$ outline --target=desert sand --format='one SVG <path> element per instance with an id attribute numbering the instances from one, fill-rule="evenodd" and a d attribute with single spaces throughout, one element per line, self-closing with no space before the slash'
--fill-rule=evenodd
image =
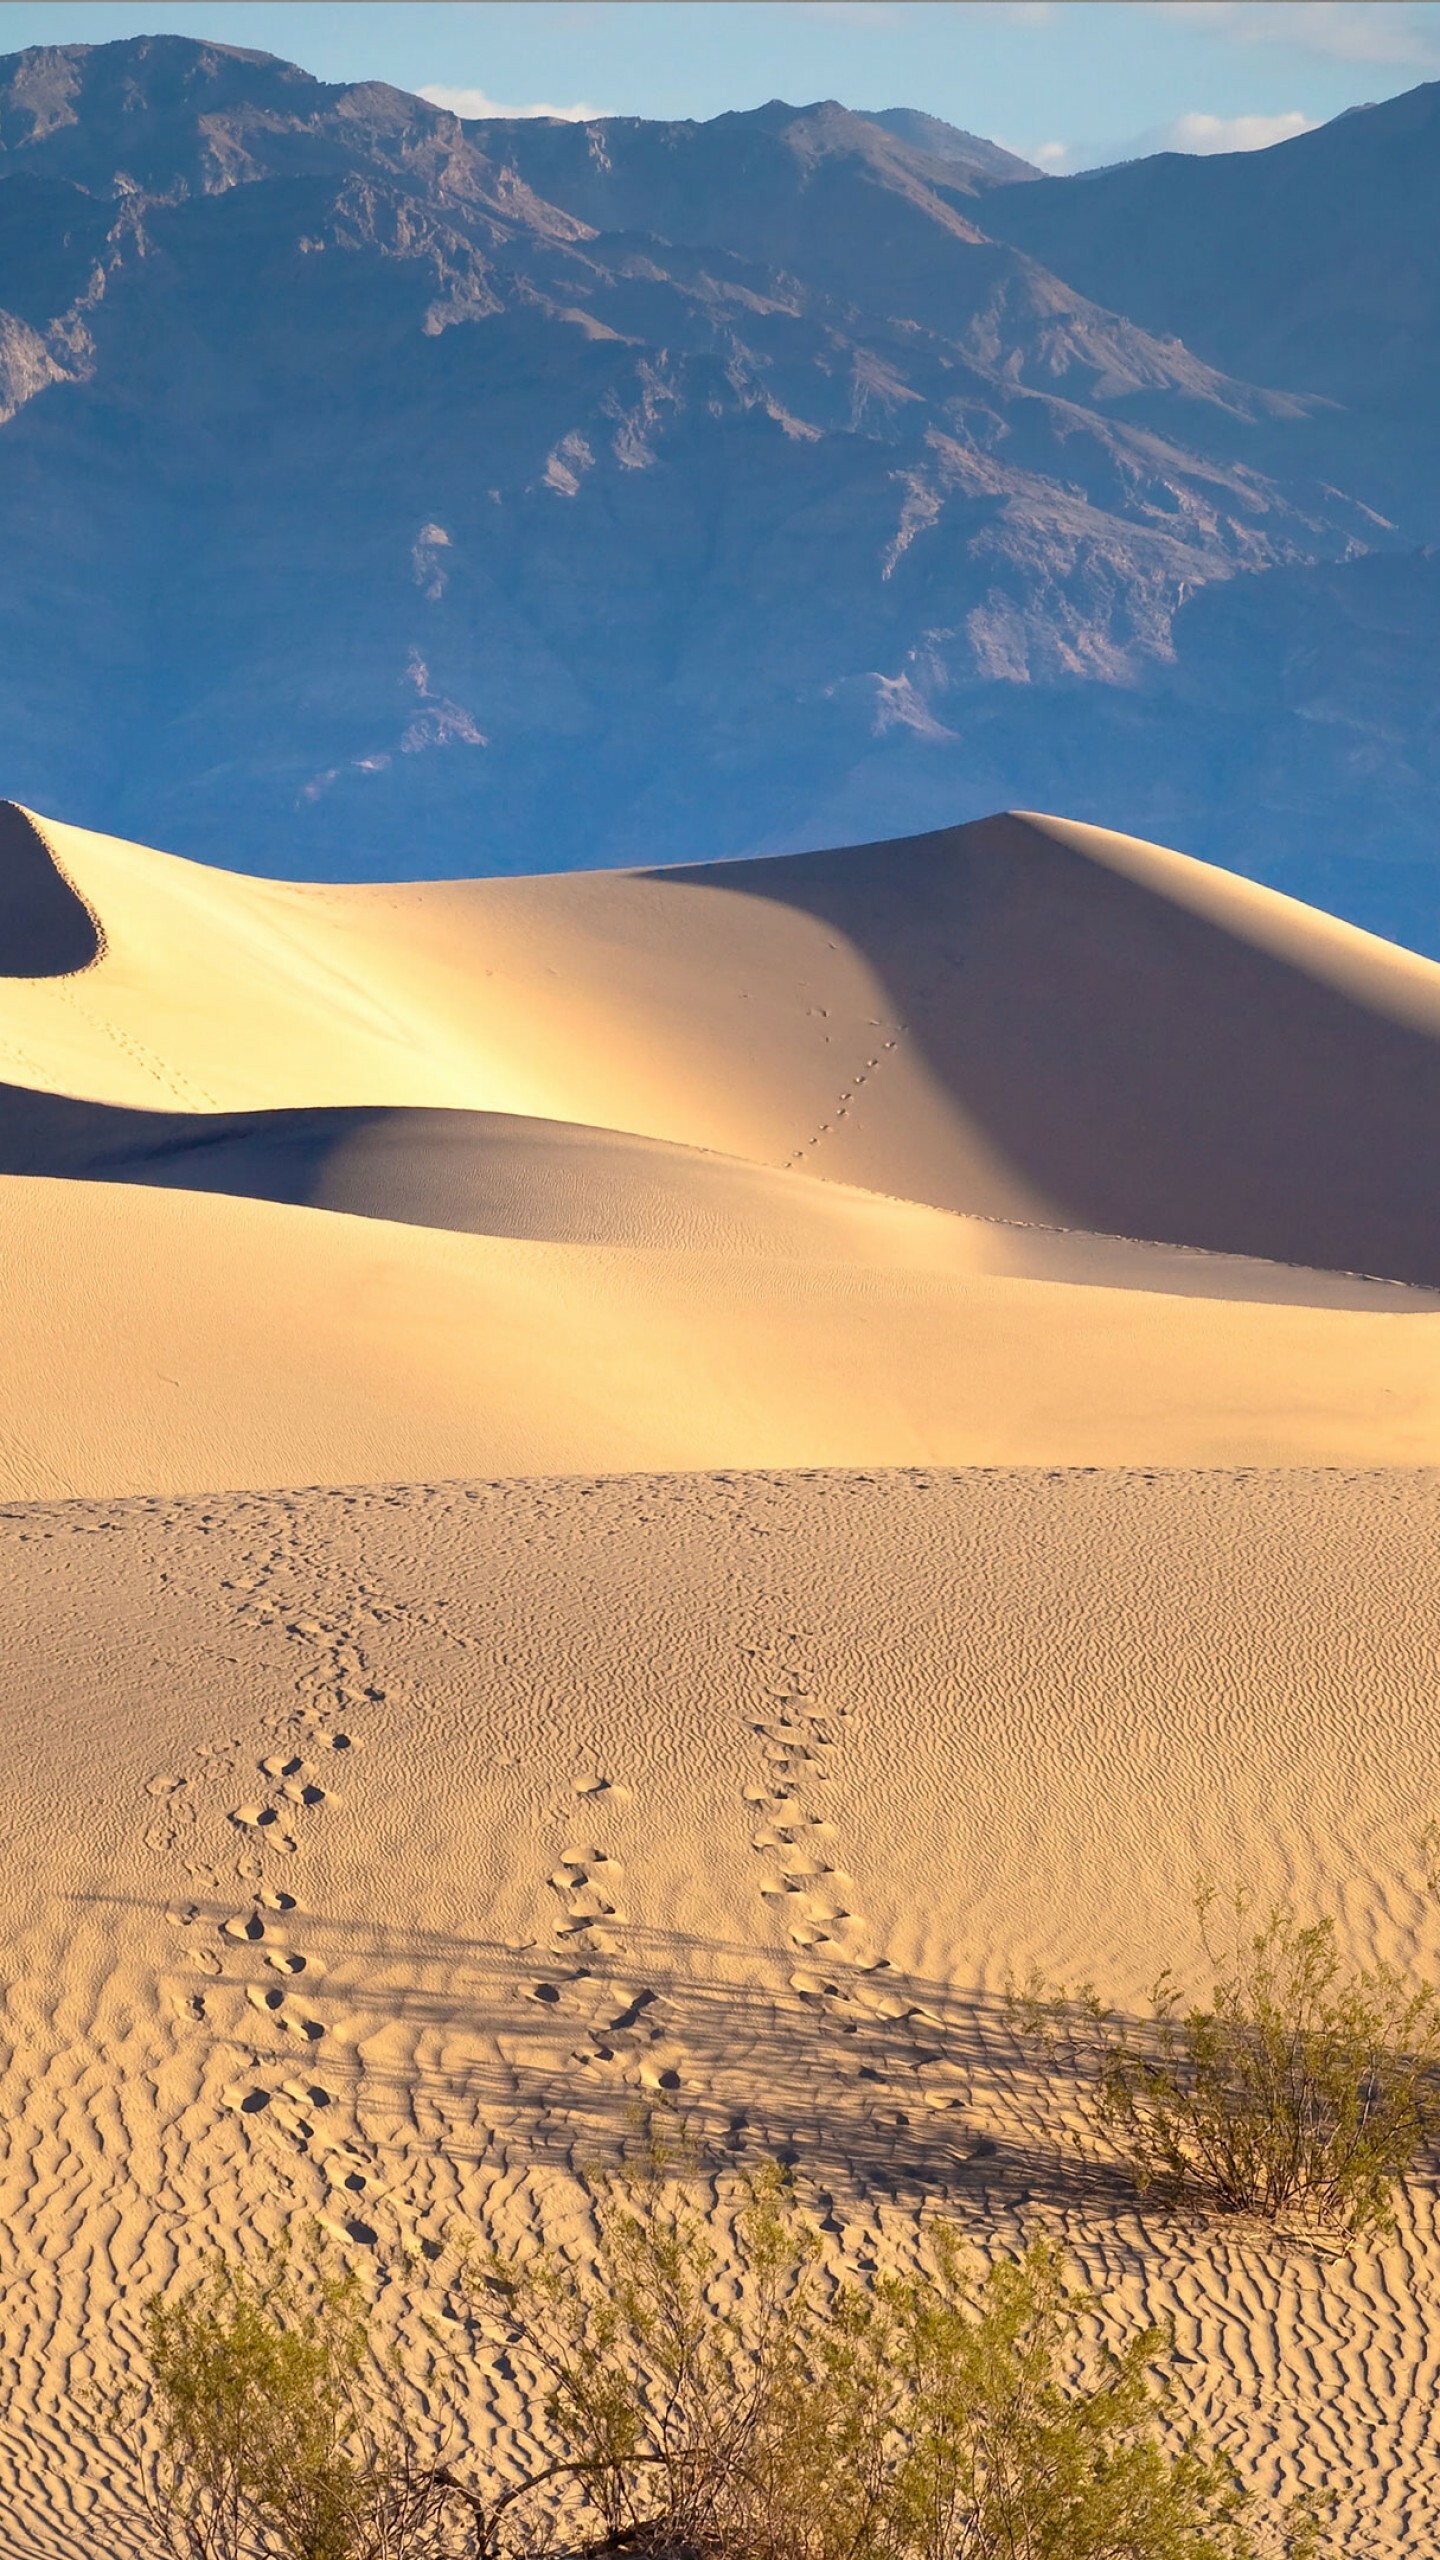
<path id="1" fill-rule="evenodd" d="M 1422 1463 L 1440 1453 L 1440 1253 L 1429 1209 L 1440 1156 L 1440 968 L 1180 856 L 1053 820 L 1004 819 L 893 847 L 690 871 L 339 890 L 255 882 L 12 813 L 3 840 L 0 1169 L 11 1248 L 0 1372 L 0 1490 L 36 1496 L 201 1491 L 318 1482 L 667 1467 L 954 1464 Z"/>
<path id="2" fill-rule="evenodd" d="M 1359 2560 L 1426 2551 L 1440 2538 L 1433 2188 L 1412 2183 L 1396 2240 L 1330 2255 L 1144 2211 L 1066 2149 L 1066 2095 L 1011 2033 L 1003 1994 L 1032 1967 L 1137 2004 L 1164 1963 L 1201 1988 L 1187 1892 L 1202 1872 L 1335 1920 L 1347 1956 L 1440 1972 L 1440 1915 L 1422 1835 L 1437 1812 L 1440 969 L 1179 855 L 1055 820 L 1011 817 L 895 846 L 688 871 L 343 890 L 258 883 L 14 813 L 0 830 L 0 1202 L 6 1223 L 0 1401 L 4 1993 L 0 2221 L 0 2553 L 37 2560 L 126 2551 L 125 2486 L 85 2402 L 125 2364 L 144 2297 L 201 2256 L 318 2214 L 374 2295 L 377 2340 L 454 2312 L 432 2244 L 466 2220 L 503 2246 L 586 2231 L 574 2172 L 663 2104 L 717 2152 L 789 2154 L 836 2250 L 911 2250 L 922 2204 L 953 2211 L 985 2251 L 1044 2221 L 1128 2318 L 1175 2320 L 1183 2398 L 1256 2486 L 1329 2486 Z M 512 2463 L 525 2444 L 520 2384 L 481 2372 L 464 2417 L 473 2459 Z"/>

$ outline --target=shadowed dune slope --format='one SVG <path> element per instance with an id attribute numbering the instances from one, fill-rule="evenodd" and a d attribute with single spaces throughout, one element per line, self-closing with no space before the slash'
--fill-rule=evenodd
<path id="1" fill-rule="evenodd" d="M 806 1464 L 1424 1462 L 1440 1453 L 1440 1342 L 1428 1170 L 1440 1138 L 1440 970 L 1177 856 L 1053 821 L 1001 820 L 903 844 L 717 869 L 374 889 L 295 888 L 225 874 L 14 813 L 1 843 L 12 945 L 38 965 L 0 980 L 0 1205 L 8 1246 L 0 1352 L 0 1490 L 96 1494 L 425 1475 Z"/>
<path id="2" fill-rule="evenodd" d="M 99 955 L 102 941 L 95 921 L 58 866 L 53 851 L 26 812 L 11 803 L 0 803 L 0 978 L 67 976 L 91 965 Z"/>
<path id="3" fill-rule="evenodd" d="M 1440 969 L 1281 896 L 1165 850 L 1056 819 L 1007 817 L 885 846 L 671 871 L 354 889 L 250 881 L 47 822 L 41 832 L 106 936 L 103 954 L 79 977 L 4 986 L 4 1056 L 16 1081 L 130 1106 L 218 1110 L 394 1103 L 518 1113 L 608 1127 L 819 1174 L 940 1206 L 1427 1283 L 1440 1280 Z"/>
<path id="4" fill-rule="evenodd" d="M 192 1114 L 131 1111 L 24 1088 L 0 1086 L 0 1175 L 32 1175 L 261 1200 L 455 1232 L 545 1242 L 761 1256 L 957 1278 L 985 1274 L 1198 1297 L 1408 1314 L 1440 1310 L 1440 1293 L 1374 1278 L 1005 1220 L 962 1216 L 799 1173 L 615 1131 L 518 1115 L 418 1107 Z"/>

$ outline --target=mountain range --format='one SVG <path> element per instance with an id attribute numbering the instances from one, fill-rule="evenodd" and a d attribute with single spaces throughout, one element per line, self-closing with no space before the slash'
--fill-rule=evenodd
<path id="1" fill-rule="evenodd" d="M 0 782 L 28 805 L 262 874 L 379 878 L 675 862 L 896 834 L 1022 804 L 1157 837 L 1436 950 L 1440 641 L 1436 200 L 1440 187 L 1440 83 L 1262 152 L 1201 161 L 1173 155 L 1060 181 L 919 111 L 772 104 L 707 122 L 467 120 L 378 83 L 331 87 L 270 56 L 170 36 L 25 51 L 0 60 L 0 545 L 5 559 Z"/>

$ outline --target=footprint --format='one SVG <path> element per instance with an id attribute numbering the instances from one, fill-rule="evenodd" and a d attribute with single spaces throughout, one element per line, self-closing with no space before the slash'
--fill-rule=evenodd
<path id="1" fill-rule="evenodd" d="M 178 1852 L 197 1828 L 197 1810 L 188 1793 L 188 1780 L 182 1775 L 162 1771 L 145 1782 L 145 1794 L 156 1803 L 157 1811 L 143 1833 L 144 1846 L 161 1854 Z"/>
<path id="2" fill-rule="evenodd" d="M 253 1985 L 247 1989 L 247 1999 L 252 2006 L 271 2017 L 284 2031 L 300 2036 L 308 2041 L 319 2041 L 325 2033 L 323 2024 L 291 2003 L 286 1992 L 278 1988 L 266 1989 Z"/>
<path id="3" fill-rule="evenodd" d="M 579 1778 L 574 1783 L 574 1791 L 577 1797 L 591 1801 L 602 1800 L 618 1809 L 634 1802 L 633 1792 L 629 1787 L 602 1776 Z"/>
<path id="4" fill-rule="evenodd" d="M 293 2100 L 304 2103 L 317 2110 L 324 2110 L 333 2104 L 332 2094 L 320 2085 L 287 2081 L 282 2086 L 285 2094 Z"/>
<path id="5" fill-rule="evenodd" d="M 287 2138 L 300 2153 L 307 2155 L 317 2143 L 317 2129 L 313 2119 L 332 2104 L 330 2094 L 318 2085 L 287 2079 L 269 2100 L 272 2126 Z M 318 2148 L 326 2147 L 321 2139 Z"/>
<path id="6" fill-rule="evenodd" d="M 221 2104 L 231 2111 L 252 2117 L 264 2113 L 271 2105 L 272 2093 L 265 2088 L 248 2084 L 231 2088 L 222 2093 Z"/>
<path id="7" fill-rule="evenodd" d="M 623 1862 L 608 1854 L 602 1847 L 589 1845 L 567 1848 L 547 1881 L 561 1903 L 561 1914 L 552 1933 L 557 1940 L 581 1940 L 597 1953 L 617 1953 L 620 1942 L 613 1932 L 628 1925 L 628 1915 L 618 1899 L 624 1872 Z"/>
<path id="8" fill-rule="evenodd" d="M 770 1815 L 752 1835 L 752 1845 L 770 1867 L 759 1891 L 785 1913 L 790 1944 L 827 1962 L 867 1970 L 877 1962 L 867 1945 L 863 1915 L 856 1909 L 854 1881 L 838 1860 L 839 1830 L 834 1821 L 813 1807 L 808 1790 L 831 1782 L 838 1724 L 809 1703 L 813 1677 L 807 1644 L 796 1636 L 746 1651 L 771 1699 L 771 1711 L 752 1726 L 769 1773 L 768 1784 L 748 1783 L 741 1792 L 744 1805 Z"/>
<path id="9" fill-rule="evenodd" d="M 265 1848 L 284 1854 L 293 1854 L 299 1845 L 296 1839 L 284 1826 L 280 1811 L 276 1806 L 249 1804 L 231 1812 L 230 1821 L 238 1829 L 263 1834 Z"/>
<path id="10" fill-rule="evenodd" d="M 645 2012 L 655 2001 L 657 1994 L 648 1987 L 642 1987 L 631 1995 L 618 2012 L 607 2021 L 607 2031 L 612 2034 L 627 2032 L 636 2026 Z M 620 1986 L 611 1985 L 612 1991 L 620 1990 Z"/>

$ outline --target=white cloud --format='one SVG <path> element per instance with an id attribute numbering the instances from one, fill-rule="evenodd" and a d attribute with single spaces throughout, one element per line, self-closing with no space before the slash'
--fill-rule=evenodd
<path id="1" fill-rule="evenodd" d="M 1010 146 L 1050 174 L 1067 175 L 1170 152 L 1194 156 L 1262 150 L 1317 128 L 1317 120 L 1296 109 L 1273 114 L 1251 114 L 1225 118 L 1196 110 L 1130 137 L 1100 145 L 1042 144 L 1034 147 Z"/>
<path id="2" fill-rule="evenodd" d="M 1154 14 L 1186 21 L 1231 43 L 1280 44 L 1322 58 L 1433 71 L 1440 68 L 1440 11 L 1433 0 L 1147 0 Z"/>
<path id="3" fill-rule="evenodd" d="M 465 118 L 498 118 L 502 119 L 551 118 L 568 121 L 586 121 L 599 115 L 604 111 L 586 102 L 564 105 L 543 102 L 521 105 L 500 103 L 478 88 L 460 88 L 432 85 L 419 90 L 418 94 L 429 103 Z"/>
<path id="4" fill-rule="evenodd" d="M 1295 109 L 1274 114 L 1253 114 L 1224 118 L 1196 111 L 1176 118 L 1151 144 L 1149 148 L 1204 156 L 1262 149 L 1316 128 L 1318 121 Z"/>

